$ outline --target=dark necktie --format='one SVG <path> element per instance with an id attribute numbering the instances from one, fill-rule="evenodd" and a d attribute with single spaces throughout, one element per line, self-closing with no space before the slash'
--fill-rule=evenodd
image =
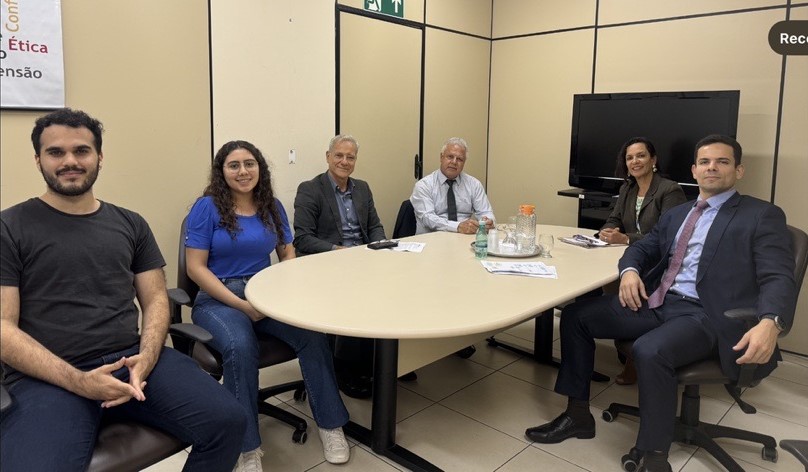
<path id="1" fill-rule="evenodd" d="M 449 187 L 447 193 L 447 207 L 448 219 L 451 221 L 457 221 L 457 209 L 455 195 L 453 189 L 453 184 L 455 184 L 455 179 L 448 179 L 446 182 Z"/>
<path id="2" fill-rule="evenodd" d="M 665 295 L 669 290 L 678 274 L 685 256 L 689 241 L 694 231 L 697 221 L 703 213 L 704 209 L 708 206 L 707 202 L 703 200 L 697 201 L 695 210 L 691 212 L 686 220 L 672 256 L 669 262 L 669 265 L 663 277 L 660 285 L 651 295 L 648 300 L 648 307 L 654 309 L 662 305 Z"/>

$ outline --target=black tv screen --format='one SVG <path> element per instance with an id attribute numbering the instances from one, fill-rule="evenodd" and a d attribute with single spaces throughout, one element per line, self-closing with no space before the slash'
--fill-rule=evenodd
<path id="1" fill-rule="evenodd" d="M 615 176 L 617 154 L 625 141 L 634 136 L 646 137 L 654 144 L 657 152 L 657 164 L 663 176 L 680 183 L 689 196 L 697 194 L 697 187 L 691 172 L 694 148 L 698 141 L 709 134 L 722 134 L 736 137 L 740 91 L 727 91 L 584 94 L 574 94 L 570 156 L 569 185 L 587 190 L 616 194 L 623 180 Z"/>

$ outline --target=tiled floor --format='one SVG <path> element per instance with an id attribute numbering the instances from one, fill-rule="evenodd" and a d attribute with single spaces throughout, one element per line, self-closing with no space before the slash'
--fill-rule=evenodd
<path id="1" fill-rule="evenodd" d="M 557 374 L 554 369 L 534 363 L 502 349 L 489 348 L 484 342 L 477 344 L 477 353 L 468 360 L 451 356 L 418 370 L 418 380 L 408 383 L 399 382 L 398 426 L 397 442 L 447 471 L 621 471 L 620 458 L 634 444 L 638 423 L 634 420 L 622 417 L 612 423 L 601 421 L 599 413 L 613 401 L 636 404 L 636 388 L 612 384 L 592 383 L 592 409 L 597 421 L 597 437 L 590 440 L 569 440 L 557 445 L 540 445 L 529 442 L 523 435 L 525 429 L 550 420 L 565 407 L 567 400 L 551 391 Z M 745 415 L 720 386 L 702 388 L 702 420 L 760 431 L 772 435 L 778 440 L 787 438 L 808 439 L 808 358 L 785 354 L 785 360 L 769 379 L 744 394 L 744 399 L 756 406 L 758 414 Z M 324 462 L 320 441 L 311 419 L 309 440 L 302 446 L 291 442 L 291 428 L 271 418 L 260 417 L 264 453 L 263 464 L 266 471 L 395 471 L 404 469 L 372 453 L 368 447 L 352 443 L 352 456 L 348 465 L 336 466 Z M 759 447 L 733 440 L 720 440 L 720 444 L 748 471 L 803 471 L 802 466 L 789 454 L 781 449 L 778 463 L 762 462 Z M 669 454 L 674 471 L 693 472 L 723 470 L 710 455 L 693 447 L 674 445 Z M 611 342 L 600 343 L 595 367 L 612 378 L 621 370 Z M 533 326 L 531 322 L 501 333 L 498 337 L 532 348 Z M 370 401 L 344 398 L 354 421 L 367 426 L 370 422 Z M 275 383 L 300 376 L 297 363 L 291 363 L 261 374 Z M 153 472 L 180 471 L 187 453 L 183 452 L 146 470 Z M 307 403 L 297 404 L 289 393 L 274 400 L 311 418 Z"/>

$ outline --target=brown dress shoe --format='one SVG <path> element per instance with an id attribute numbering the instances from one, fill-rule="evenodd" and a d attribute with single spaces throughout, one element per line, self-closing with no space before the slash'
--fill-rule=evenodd
<path id="1" fill-rule="evenodd" d="M 620 385 L 634 385 L 637 381 L 637 374 L 633 359 L 632 357 L 627 357 L 625 365 L 623 371 L 615 378 L 615 382 Z"/>

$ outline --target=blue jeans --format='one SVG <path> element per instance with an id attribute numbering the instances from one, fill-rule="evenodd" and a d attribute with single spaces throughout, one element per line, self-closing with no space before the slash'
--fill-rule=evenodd
<path id="1" fill-rule="evenodd" d="M 343 426 L 348 420 L 348 414 L 339 393 L 334 372 L 332 355 L 325 334 L 295 327 L 269 318 L 254 322 L 244 313 L 220 302 L 201 290 L 196 298 L 192 312 L 193 322 L 209 331 L 213 336 L 212 347 L 222 354 L 223 362 L 223 381 L 225 388 L 233 394 L 248 414 L 249 420 L 242 448 L 244 452 L 258 448 L 261 443 L 258 427 L 257 397 L 258 393 L 258 346 L 256 332 L 271 334 L 285 342 L 297 353 L 313 416 L 318 426 L 327 429 Z M 244 298 L 245 279 L 224 279 L 225 286 L 237 296 Z"/>
<path id="2" fill-rule="evenodd" d="M 231 471 L 238 457 L 247 420 L 243 410 L 215 380 L 200 369 L 192 359 L 170 348 L 164 348 L 156 365 L 146 380 L 145 401 L 132 400 L 111 409 L 101 409 L 101 402 L 84 398 L 51 384 L 26 376 L 7 386 L 14 403 L 3 415 L 0 431 L 0 462 L 5 471 L 84 471 L 89 466 L 101 419 L 130 420 L 161 429 L 193 445 L 183 471 Z M 90 370 L 138 353 L 139 347 L 135 347 L 77 365 L 80 370 Z M 124 367 L 112 375 L 123 381 L 129 381 L 128 369 Z"/>

